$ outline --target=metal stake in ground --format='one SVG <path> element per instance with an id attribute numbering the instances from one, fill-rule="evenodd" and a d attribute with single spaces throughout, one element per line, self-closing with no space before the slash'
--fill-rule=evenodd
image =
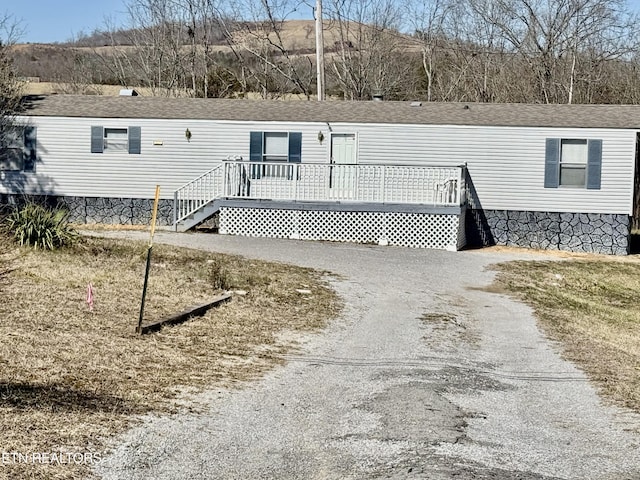
<path id="1" fill-rule="evenodd" d="M 136 332 L 140 334 L 142 333 L 142 325 L 144 313 L 145 302 L 149 275 L 153 244 L 153 238 L 155 233 L 157 213 L 159 198 L 160 187 L 158 184 L 156 187 L 154 204 L 151 222 L 150 233 L 150 240 L 147 252 L 147 255 L 144 281 L 142 295 L 138 324 Z"/>

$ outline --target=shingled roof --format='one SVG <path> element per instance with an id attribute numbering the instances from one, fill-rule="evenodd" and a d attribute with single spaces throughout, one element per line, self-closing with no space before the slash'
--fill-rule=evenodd
<path id="1" fill-rule="evenodd" d="M 25 97 L 23 114 L 30 116 L 53 116 L 57 117 L 191 119 L 240 121 L 262 121 L 411 124 L 493 126 L 611 128 L 630 129 L 640 129 L 640 105 L 569 105 L 513 104 L 407 102 L 294 101 L 211 99 L 183 98 L 49 95 Z"/>

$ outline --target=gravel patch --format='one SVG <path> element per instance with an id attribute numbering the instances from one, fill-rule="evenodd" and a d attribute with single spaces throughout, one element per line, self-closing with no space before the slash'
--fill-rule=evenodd
<path id="1" fill-rule="evenodd" d="M 530 309 L 506 296 L 476 289 L 489 284 L 494 274 L 485 267 L 501 261 L 534 257 L 525 252 L 487 251 L 456 252 L 161 232 L 156 234 L 156 241 L 326 269 L 339 277 L 332 283 L 347 305 L 342 315 L 322 333 L 299 338 L 299 353 L 287 356 L 285 365 L 268 373 L 263 379 L 237 390 L 212 390 L 197 396 L 196 401 L 207 406 L 205 412 L 143 417 L 142 424 L 113 440 L 113 451 L 94 472 L 104 479 L 272 478 L 285 479 L 453 478 L 486 479 L 640 479 L 640 421 L 637 415 L 603 404 L 581 370 L 560 358 L 557 347 L 540 334 Z M 144 232 L 99 232 L 106 236 L 148 238 Z"/>

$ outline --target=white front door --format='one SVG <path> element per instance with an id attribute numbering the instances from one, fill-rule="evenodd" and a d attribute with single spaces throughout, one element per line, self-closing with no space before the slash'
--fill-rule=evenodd
<path id="1" fill-rule="evenodd" d="M 332 198 L 341 199 L 355 199 L 357 180 L 357 172 L 356 141 L 355 134 L 345 133 L 331 134 L 331 174 L 329 179 Z"/>

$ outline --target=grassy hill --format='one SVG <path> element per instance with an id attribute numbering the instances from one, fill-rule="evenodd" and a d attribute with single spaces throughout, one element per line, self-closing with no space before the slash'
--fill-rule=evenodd
<path id="1" fill-rule="evenodd" d="M 120 31 L 113 36 L 121 43 L 117 46 L 109 45 L 109 36 L 97 33 L 73 43 L 61 44 L 19 44 L 11 47 L 11 55 L 18 74 L 28 80 L 25 85 L 25 93 L 34 94 L 57 93 L 75 93 L 109 95 L 117 95 L 120 88 L 119 78 L 114 70 L 113 57 L 117 54 L 134 54 L 136 49 L 131 40 L 137 32 L 133 31 Z M 278 24 L 277 34 L 269 26 L 253 23 L 238 24 L 232 35 L 230 44 L 224 39 L 214 36 L 208 48 L 209 54 L 217 62 L 225 58 L 227 63 L 233 63 L 236 52 L 245 53 L 271 47 L 275 59 L 284 54 L 275 45 L 281 45 L 291 58 L 309 57 L 306 69 L 315 61 L 315 22 L 311 20 L 291 20 Z M 359 52 L 368 39 L 380 35 L 382 31 L 374 27 L 353 22 L 340 24 L 327 20 L 324 24 L 324 47 L 327 60 L 344 51 L 351 53 Z M 416 43 L 411 37 L 394 32 L 386 32 L 395 47 L 407 52 L 416 50 Z M 185 59 L 193 52 L 193 47 L 186 38 L 179 50 Z M 143 95 L 159 94 L 133 82 L 133 86 Z M 203 55 L 204 46 L 196 45 L 197 55 Z"/>

